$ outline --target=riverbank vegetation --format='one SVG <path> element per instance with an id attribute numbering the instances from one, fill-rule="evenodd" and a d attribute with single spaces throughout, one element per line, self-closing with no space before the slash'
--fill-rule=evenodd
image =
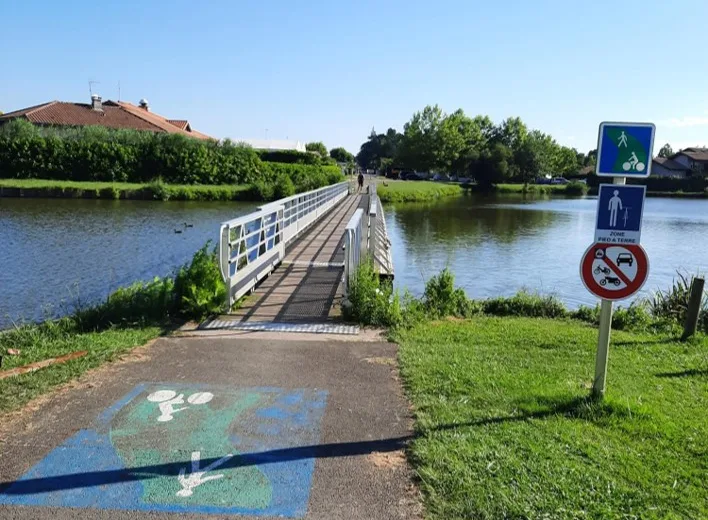
<path id="1" fill-rule="evenodd" d="M 382 202 L 406 202 L 427 201 L 445 197 L 457 196 L 463 194 L 463 189 L 460 185 L 426 181 L 403 181 L 387 180 L 377 185 L 377 193 Z"/>
<path id="2" fill-rule="evenodd" d="M 4 189 L 4 195 L 87 196 L 101 198 L 140 198 L 194 200 L 268 200 L 280 193 L 292 194 L 317 188 L 343 180 L 341 170 L 334 160 L 316 153 L 287 152 L 258 152 L 249 147 L 228 141 L 198 140 L 179 135 L 125 130 L 110 130 L 102 127 L 62 128 L 41 127 L 19 120 L 0 126 L 0 176 L 7 179 L 35 179 L 45 181 L 59 181 L 112 183 L 97 189 L 89 185 L 58 190 L 56 186 L 39 184 L 22 192 Z M 219 186 L 210 189 L 203 186 Z"/>
<path id="3" fill-rule="evenodd" d="M 708 513 L 701 455 L 708 449 L 708 424 L 701 418 L 708 400 L 708 310 L 704 305 L 699 335 L 686 343 L 678 340 L 687 305 L 691 277 L 684 276 L 648 301 L 615 310 L 608 392 L 603 402 L 590 397 L 600 309 L 584 307 L 570 312 L 557 298 L 522 292 L 510 298 L 469 299 L 462 289 L 455 287 L 452 273 L 446 270 L 429 280 L 421 297 L 398 296 L 389 283 L 381 282 L 367 263 L 358 270 L 344 315 L 355 321 L 389 327 L 392 338 L 400 344 L 400 365 L 406 391 L 414 406 L 416 426 L 409 453 L 425 497 L 428 517 L 441 519 L 500 518 L 657 517 L 701 518 Z"/>
<path id="4" fill-rule="evenodd" d="M 5 412 L 19 407 L 31 399 L 57 385 L 64 383 L 128 350 L 162 334 L 168 333 L 184 320 L 201 319 L 220 310 L 225 302 L 226 287 L 221 277 L 215 253 L 208 244 L 197 252 L 190 262 L 176 271 L 175 275 L 139 283 L 114 291 L 104 302 L 90 306 L 79 306 L 70 316 L 58 319 L 50 319 L 40 324 L 20 324 L 0 333 L 0 355 L 2 359 L 2 370 L 18 367 L 34 362 L 83 350 L 88 351 L 85 356 L 60 364 L 52 365 L 36 372 L 0 379 L 0 412 Z"/>

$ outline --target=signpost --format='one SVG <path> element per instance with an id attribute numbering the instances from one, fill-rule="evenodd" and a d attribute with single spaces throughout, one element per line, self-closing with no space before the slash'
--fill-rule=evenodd
<path id="1" fill-rule="evenodd" d="M 627 298 L 640 290 L 648 275 L 648 258 L 640 244 L 643 207 L 646 187 L 625 185 L 627 177 L 647 178 L 651 171 L 655 126 L 651 123 L 602 122 L 599 128 L 596 172 L 598 176 L 613 177 L 613 184 L 600 185 L 596 222 L 595 241 L 584 254 L 580 266 L 581 279 L 588 290 L 601 298 L 598 346 L 592 394 L 601 399 L 605 394 L 607 366 L 613 306 L 613 301 Z"/>

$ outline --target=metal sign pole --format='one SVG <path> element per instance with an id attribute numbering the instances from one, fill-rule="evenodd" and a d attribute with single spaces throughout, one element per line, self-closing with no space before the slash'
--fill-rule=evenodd
<path id="1" fill-rule="evenodd" d="M 600 311 L 599 328 L 598 347 L 596 357 L 595 374 L 592 392 L 595 397 L 601 399 L 604 397 L 606 386 L 606 379 L 610 341 L 613 310 L 613 302 L 602 298 Z M 626 177 L 613 177 L 613 184 L 625 185 L 626 183 Z"/>

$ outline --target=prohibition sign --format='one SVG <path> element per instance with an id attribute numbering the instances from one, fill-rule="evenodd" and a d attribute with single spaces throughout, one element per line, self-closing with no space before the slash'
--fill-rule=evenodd
<path id="1" fill-rule="evenodd" d="M 586 250 L 581 261 L 580 270 L 581 278 L 586 288 L 592 293 L 600 298 L 612 301 L 621 300 L 629 297 L 639 291 L 646 281 L 649 268 L 647 255 L 643 248 L 639 245 L 626 244 L 622 245 L 594 243 Z"/>

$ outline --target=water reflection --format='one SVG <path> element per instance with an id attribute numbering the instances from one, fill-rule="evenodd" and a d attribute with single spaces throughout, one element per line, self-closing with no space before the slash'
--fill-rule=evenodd
<path id="1" fill-rule="evenodd" d="M 254 204 L 227 202 L 169 202 L 47 199 L 0 199 L 0 330 L 19 318 L 38 319 L 45 317 L 45 308 L 50 307 L 49 315 L 69 313 L 76 303 L 97 301 L 116 288 L 136 281 L 169 274 L 174 268 L 184 263 L 209 239 L 217 240 L 220 222 L 253 210 Z"/>
<path id="2" fill-rule="evenodd" d="M 397 285 L 409 289 L 416 294 L 422 293 L 425 280 L 448 265 L 455 273 L 458 283 L 473 297 L 510 295 L 523 288 L 557 295 L 573 307 L 582 304 L 594 305 L 598 301 L 581 284 L 578 271 L 580 257 L 593 239 L 596 198 L 572 199 L 556 199 L 510 196 L 485 197 L 471 195 L 460 199 L 452 199 L 431 204 L 400 204 L 387 206 L 387 222 L 393 245 L 393 256 Z M 677 269 L 708 271 L 708 247 L 704 244 L 708 233 L 708 200 L 648 199 L 645 208 L 642 242 L 650 257 L 650 275 L 643 294 L 660 287 L 668 287 Z"/>

